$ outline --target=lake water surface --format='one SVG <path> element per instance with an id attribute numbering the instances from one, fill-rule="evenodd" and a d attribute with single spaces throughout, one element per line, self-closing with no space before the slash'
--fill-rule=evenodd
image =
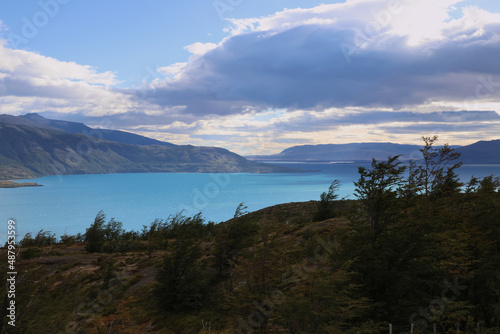
<path id="1" fill-rule="evenodd" d="M 138 230 L 158 218 L 166 218 L 183 210 L 185 215 L 193 215 L 199 212 L 209 221 L 219 222 L 232 218 L 239 203 L 244 202 L 248 207 L 247 211 L 254 211 L 272 205 L 289 202 L 317 200 L 322 192 L 327 190 L 331 182 L 336 178 L 342 182 L 341 197 L 353 198 L 353 182 L 358 179 L 357 169 L 360 164 L 314 164 L 294 163 L 293 167 L 316 171 L 303 173 L 255 174 L 197 174 L 177 173 L 143 174 L 71 175 L 59 176 L 48 176 L 28 181 L 40 183 L 44 187 L 35 187 L 8 189 L 0 189 L 0 218 L 4 231 L 0 230 L 0 242 L 3 246 L 6 240 L 7 220 L 15 219 L 19 238 L 30 232 L 35 234 L 42 229 L 56 233 L 57 237 L 65 233 L 71 234 L 84 233 L 99 211 L 103 209 L 107 217 L 121 221 L 127 230 Z M 493 174 L 500 177 L 500 165 L 465 165 L 458 170 L 462 180 L 467 181 L 471 175 L 482 177 Z"/>

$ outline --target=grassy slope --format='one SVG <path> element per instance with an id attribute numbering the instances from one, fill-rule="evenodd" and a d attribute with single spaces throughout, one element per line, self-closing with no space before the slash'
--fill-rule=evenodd
<path id="1" fill-rule="evenodd" d="M 151 258 L 143 251 L 120 254 L 90 254 L 86 253 L 82 243 L 69 246 L 61 245 L 39 248 L 40 253 L 31 259 L 23 260 L 18 255 L 17 269 L 18 273 L 16 298 L 18 316 L 16 329 L 8 333 L 24 333 L 23 329 L 29 328 L 29 333 L 57 333 L 65 328 L 78 329 L 83 333 L 96 333 L 95 329 L 99 326 L 104 325 L 110 315 L 122 323 L 134 333 L 200 333 L 202 320 L 212 320 L 211 325 L 213 330 L 219 328 L 218 333 L 234 333 L 237 313 L 207 305 L 199 312 L 176 314 L 170 314 L 159 312 L 155 302 L 153 288 L 157 269 L 161 264 L 166 251 L 155 251 Z M 311 223 L 316 209 L 316 202 L 311 202 L 282 204 L 252 213 L 238 219 L 249 219 L 256 222 L 268 221 L 281 231 L 281 249 L 303 253 L 313 235 L 335 233 L 336 228 L 343 225 L 343 219 L 332 220 L 319 223 Z M 212 274 L 209 265 L 213 259 L 214 241 L 208 237 L 202 244 L 204 255 L 203 262 L 208 275 Z M 4 260 L 0 265 L 0 273 L 7 273 L 6 264 Z M 236 277 L 234 284 L 244 284 L 243 277 Z M 3 247 L 0 251 L 5 259 L 6 251 Z M 291 260 L 290 267 L 297 262 Z"/>
<path id="2" fill-rule="evenodd" d="M 307 293 L 311 291 L 311 298 L 321 298 L 324 285 L 331 294 L 326 297 L 333 301 L 330 305 L 340 305 L 333 317 L 347 322 L 351 319 L 348 314 L 350 307 L 363 309 L 368 305 L 365 298 L 346 299 L 349 295 L 328 285 L 333 282 L 347 289 L 357 289 L 350 280 L 350 269 L 342 270 L 344 260 L 334 247 L 338 243 L 354 252 L 366 245 L 349 242 L 355 242 L 361 230 L 353 228 L 353 223 L 343 216 L 318 222 L 312 222 L 318 207 L 316 201 L 275 205 L 215 226 L 220 228 L 254 222 L 260 225 L 260 229 L 251 245 L 241 250 L 230 275 L 218 277 L 215 263 L 216 237 L 207 234 L 200 242 L 203 255 L 199 261 L 204 277 L 209 283 L 206 287 L 207 293 L 200 309 L 193 311 L 163 311 L 159 309 L 154 289 L 156 276 L 165 256 L 175 248 L 176 240 L 170 238 L 167 250 L 155 251 L 149 257 L 146 245 L 134 252 L 106 254 L 87 254 L 83 243 L 21 250 L 16 265 L 17 272 L 16 301 L 18 319 L 16 329 L 9 328 L 9 333 L 208 333 L 208 323 L 212 333 L 286 333 L 282 324 L 287 310 L 279 307 L 261 311 L 259 304 L 274 299 L 272 289 L 279 289 L 286 299 L 294 317 L 302 315 L 300 307 L 311 308 Z M 445 272 L 445 277 L 449 280 L 467 267 L 467 255 L 462 255 L 454 228 L 447 232 L 436 232 L 433 238 L 440 238 L 437 263 Z M 247 319 L 257 311 L 266 312 L 269 322 L 264 330 L 238 331 L 240 323 L 238 319 Z M 337 213 L 347 215 L 359 209 L 357 201 L 339 201 L 334 203 Z M 427 305 L 429 301 L 417 299 L 406 294 L 417 290 L 416 286 L 406 287 L 405 278 L 398 278 L 399 286 L 408 289 L 397 302 L 404 302 L 413 298 L 417 305 Z M 383 323 L 369 323 L 359 333 L 384 333 L 388 328 Z M 431 271 L 431 278 L 439 288 L 429 294 L 438 296 L 442 289 L 438 273 Z M 390 259 L 393 254 L 384 254 L 379 258 L 365 258 L 363 263 L 368 264 Z M 321 259 L 326 253 L 317 249 L 326 249 L 325 244 L 333 245 L 328 262 Z M 424 255 L 420 257 L 422 267 L 417 267 L 415 274 L 427 268 L 429 259 Z M 1 279 L 6 281 L 7 261 L 1 261 L 0 266 Z M 408 229 L 402 229 L 391 237 L 404 239 Z M 490 275 L 498 275 L 498 266 L 492 266 Z M 5 303 L 0 309 L 6 326 Z M 447 316 L 456 316 L 454 309 L 449 306 Z M 429 281 L 423 281 L 425 288 L 416 292 L 427 291 Z M 373 310 L 379 310 L 376 299 L 371 305 Z M 454 305 L 460 313 L 461 302 L 457 301 Z M 30 259 L 23 259 L 27 252 L 32 252 Z M 4 247 L 0 252 L 6 259 L 6 251 Z M 261 285 L 267 281 L 269 291 Z M 217 236 L 224 235 L 219 228 Z M 405 320 L 405 330 L 410 330 Z M 357 319 L 366 320 L 361 314 Z M 406 253 L 407 244 L 401 250 Z M 2 285 L 0 292 L 6 294 Z M 317 259 L 316 265 L 310 259 Z M 441 323 L 448 324 L 445 318 Z M 349 308 L 340 308 L 348 304 Z M 337 330 L 330 333 L 342 333 Z"/>

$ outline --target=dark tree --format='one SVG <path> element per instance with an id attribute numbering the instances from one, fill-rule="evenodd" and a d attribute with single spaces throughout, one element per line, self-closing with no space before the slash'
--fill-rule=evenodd
<path id="1" fill-rule="evenodd" d="M 432 137 L 421 137 L 425 144 L 424 148 L 420 150 L 423 155 L 423 165 L 419 167 L 419 177 L 424 193 L 427 198 L 432 197 L 439 197 L 452 191 L 456 192 L 461 185 L 458 181 L 458 177 L 455 170 L 461 166 L 462 162 L 454 163 L 460 156 L 460 153 L 456 152 L 446 144 L 441 149 L 436 149 L 433 145 L 438 140 L 438 136 L 434 136 Z"/>
<path id="2" fill-rule="evenodd" d="M 95 218 L 94 222 L 86 231 L 85 239 L 86 243 L 86 250 L 89 252 L 98 252 L 102 251 L 104 245 L 105 237 L 104 229 L 105 219 L 105 215 L 103 211 L 100 211 Z"/>
<path id="3" fill-rule="evenodd" d="M 340 181 L 336 179 L 331 184 L 329 188 L 328 192 L 323 192 L 320 196 L 320 200 L 318 203 L 318 210 L 314 218 L 316 221 L 320 221 L 335 217 L 334 202 L 339 196 L 338 191 L 341 185 Z"/>
<path id="4" fill-rule="evenodd" d="M 234 219 L 227 222 L 222 225 L 215 239 L 215 264 L 220 275 L 224 272 L 225 269 L 232 268 L 234 259 L 242 249 L 248 247 L 252 244 L 259 229 L 259 226 L 245 217 L 241 217 L 238 219 Z"/>
<path id="5" fill-rule="evenodd" d="M 383 231 L 385 227 L 394 217 L 398 211 L 397 198 L 398 190 L 403 186 L 403 174 L 405 170 L 405 166 L 399 166 L 400 162 L 398 160 L 399 156 L 389 157 L 387 161 L 378 162 L 373 158 L 370 170 L 359 166 L 358 170 L 360 177 L 358 181 L 354 183 L 356 187 L 355 194 L 361 202 L 366 213 L 370 227 L 373 232 L 375 237 Z"/>
<path id="6" fill-rule="evenodd" d="M 239 204 L 235 212 L 234 217 L 235 218 L 241 217 L 249 212 L 245 210 L 248 208 L 243 202 Z"/>
<path id="7" fill-rule="evenodd" d="M 163 265 L 160 269 L 157 276 L 157 283 L 155 288 L 155 292 L 159 302 L 160 307 L 166 310 L 177 311 L 188 311 L 200 308 L 205 297 L 206 280 L 199 264 L 199 260 L 202 254 L 199 244 L 193 244 L 191 239 L 181 239 L 176 242 L 173 252 L 165 257 Z"/>

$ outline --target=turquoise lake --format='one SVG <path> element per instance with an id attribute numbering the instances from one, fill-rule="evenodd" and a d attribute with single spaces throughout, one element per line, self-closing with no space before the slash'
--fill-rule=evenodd
<path id="1" fill-rule="evenodd" d="M 207 221 L 219 222 L 232 218 L 239 203 L 244 202 L 248 207 L 247 211 L 254 211 L 272 205 L 289 202 L 317 200 L 322 192 L 327 190 L 333 180 L 338 179 L 342 182 L 341 197 L 353 198 L 353 182 L 358 179 L 357 167 L 361 164 L 305 164 L 298 163 L 288 166 L 314 171 L 303 173 L 263 174 L 191 174 L 183 173 L 78 175 L 49 176 L 31 180 L 44 186 L 12 189 L 0 189 L 0 219 L 3 223 L 4 231 L 0 231 L 0 244 L 5 244 L 7 233 L 7 223 L 9 219 L 15 220 L 19 238 L 30 232 L 35 234 L 42 229 L 56 233 L 57 238 L 65 233 L 69 234 L 84 233 L 99 211 L 103 210 L 108 219 L 113 218 L 123 223 L 125 230 L 138 230 L 158 218 L 166 218 L 182 211 L 189 216 L 201 212 Z M 500 177 L 500 165 L 464 165 L 458 171 L 462 180 L 467 181 L 471 175 L 482 177 L 494 174 Z"/>

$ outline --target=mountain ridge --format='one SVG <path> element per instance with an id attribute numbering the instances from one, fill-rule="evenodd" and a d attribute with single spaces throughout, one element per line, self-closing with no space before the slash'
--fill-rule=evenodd
<path id="1" fill-rule="evenodd" d="M 261 173 L 299 171 L 290 168 L 269 164 L 278 161 L 334 161 L 355 162 L 387 159 L 388 156 L 402 155 L 401 160 L 420 160 L 422 146 L 392 143 L 367 143 L 302 145 L 290 147 L 277 154 L 264 156 L 250 156 L 246 158 L 222 148 L 186 145 L 177 145 L 118 130 L 94 129 L 81 123 L 46 119 L 38 114 L 27 114 L 22 116 L 0 115 L 0 180 L 25 179 L 49 175 L 72 174 L 87 174 L 165 172 L 226 172 L 231 173 L 238 172 Z M 451 146 L 459 152 L 463 163 L 487 164 L 500 164 L 500 139 L 490 141 L 481 141 L 465 146 Z"/>
<path id="2" fill-rule="evenodd" d="M 36 113 L 31 113 L 20 116 L 23 119 L 31 121 L 34 127 L 38 127 L 55 130 L 61 130 L 65 132 L 76 134 L 82 134 L 99 139 L 118 142 L 126 144 L 146 145 L 175 146 L 175 144 L 169 143 L 128 132 L 119 130 L 92 128 L 82 123 L 67 121 L 48 119 Z"/>
<path id="3" fill-rule="evenodd" d="M 246 156 L 250 160 L 274 162 L 279 161 L 302 161 L 306 162 L 323 161 L 371 161 L 373 158 L 377 160 L 383 160 L 390 156 L 402 155 L 400 160 L 418 160 L 422 158 L 420 150 L 422 146 L 416 145 L 400 144 L 387 142 L 385 143 L 360 143 L 338 144 L 303 145 L 293 146 L 286 149 L 277 154 L 269 155 L 262 155 Z M 464 163 L 489 164 L 500 164 L 500 140 L 493 140 L 489 141 L 481 141 L 465 146 L 449 146 L 461 154 L 460 160 Z"/>
<path id="4" fill-rule="evenodd" d="M 238 172 L 260 173 L 277 172 L 289 172 L 295 170 L 274 165 L 250 161 L 238 155 L 223 148 L 186 145 L 143 145 L 122 143 L 91 137 L 78 133 L 71 133 L 53 129 L 51 125 L 36 127 L 32 126 L 32 120 L 8 117 L 3 114 L 0 118 L 0 180 L 25 179 L 49 175 L 84 174 L 178 172 L 188 172 L 195 173 L 210 172 L 214 173 L 225 172 L 231 173 Z"/>

